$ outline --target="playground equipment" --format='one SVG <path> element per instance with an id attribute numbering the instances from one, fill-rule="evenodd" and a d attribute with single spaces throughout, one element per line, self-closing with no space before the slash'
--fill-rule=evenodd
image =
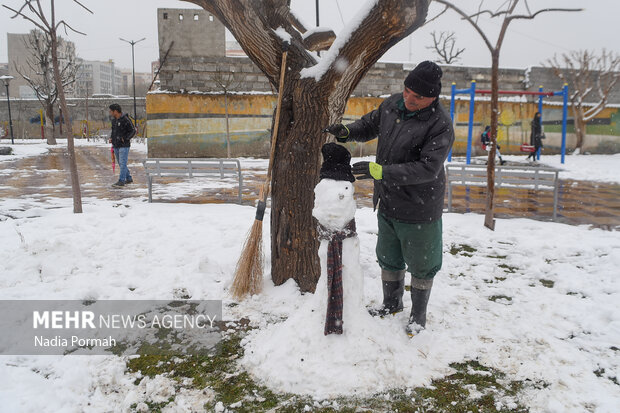
<path id="1" fill-rule="evenodd" d="M 541 115 L 541 123 L 543 115 L 543 97 L 559 96 L 563 96 L 562 125 L 561 156 L 561 164 L 565 163 L 566 142 L 568 91 L 568 85 L 565 83 L 561 91 L 545 92 L 542 86 L 539 87 L 539 91 L 518 91 L 498 90 L 499 95 L 517 95 L 521 96 L 528 95 L 538 96 L 538 111 Z M 466 161 L 467 165 L 471 163 L 473 129 L 475 102 L 475 94 L 491 94 L 492 90 L 476 90 L 476 81 L 472 80 L 469 88 L 463 89 L 457 89 L 455 83 L 452 83 L 451 91 L 450 112 L 452 121 L 454 124 L 455 108 L 455 96 L 459 94 L 470 94 L 470 99 Z M 451 163 L 452 154 L 451 150 L 447 160 Z M 540 158 L 540 149 L 536 157 Z"/>

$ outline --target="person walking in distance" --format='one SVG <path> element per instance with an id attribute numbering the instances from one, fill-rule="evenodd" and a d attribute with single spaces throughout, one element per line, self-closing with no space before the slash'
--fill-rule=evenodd
<path id="1" fill-rule="evenodd" d="M 491 150 L 492 142 L 490 134 L 491 129 L 491 125 L 487 125 L 481 135 L 481 143 L 484 150 L 489 151 Z M 500 165 L 504 165 L 506 163 L 502 158 L 500 151 L 501 148 L 500 145 L 496 145 L 496 154 L 500 161 Z"/>
<path id="2" fill-rule="evenodd" d="M 122 187 L 134 181 L 127 166 L 129 151 L 131 143 L 131 139 L 135 136 L 136 130 L 128 115 L 123 113 L 120 105 L 116 103 L 109 105 L 109 112 L 111 120 L 111 136 L 110 143 L 113 145 L 114 153 L 120 169 L 120 173 L 118 181 L 112 185 L 115 187 Z"/>
<path id="3" fill-rule="evenodd" d="M 434 278 L 442 265 L 442 213 L 444 205 L 445 181 L 444 164 L 455 138 L 451 118 L 438 99 L 441 89 L 442 69 L 436 64 L 426 60 L 412 70 L 405 79 L 403 92 L 392 95 L 383 101 L 378 108 L 351 124 L 333 124 L 324 129 L 341 142 L 353 141 L 364 142 L 378 138 L 376 162 L 359 162 L 353 165 L 353 173 L 359 179 L 374 179 L 373 203 L 378 212 L 378 237 L 376 253 L 381 270 L 383 304 L 370 314 L 382 316 L 403 311 L 403 302 L 405 271 L 411 272 L 411 291 L 412 307 L 406 331 L 411 336 L 425 327 L 427 306 Z"/>
<path id="4" fill-rule="evenodd" d="M 540 149 L 543 147 L 542 140 L 544 137 L 542 132 L 541 115 L 539 112 L 536 112 L 532 121 L 531 122 L 531 128 L 530 145 L 534 147 L 534 152 L 530 153 L 526 159 L 532 158 L 532 161 L 536 161 L 537 155 Z"/>

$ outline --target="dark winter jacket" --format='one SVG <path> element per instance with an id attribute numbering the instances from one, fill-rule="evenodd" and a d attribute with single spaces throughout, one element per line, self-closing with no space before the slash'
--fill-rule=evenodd
<path id="1" fill-rule="evenodd" d="M 481 135 L 481 144 L 484 146 L 489 145 L 491 142 L 491 140 L 489 136 L 489 131 L 485 130 Z"/>
<path id="2" fill-rule="evenodd" d="M 530 144 L 535 147 L 538 148 L 543 146 L 542 141 L 542 128 L 541 123 L 539 118 L 534 118 L 531 123 L 531 129 Z"/>
<path id="3" fill-rule="evenodd" d="M 111 135 L 111 139 L 113 147 L 117 148 L 122 147 L 130 147 L 130 141 L 135 135 L 136 131 L 134 126 L 132 122 L 127 114 L 124 114 L 118 119 L 113 118 L 111 122 L 112 128 Z"/>
<path id="4" fill-rule="evenodd" d="M 451 120 L 443 106 L 436 100 L 431 106 L 416 112 L 409 112 L 404 108 L 402 92 L 385 99 L 377 109 L 365 115 L 357 121 L 347 126 L 349 130 L 349 140 L 363 142 L 378 138 L 376 162 L 383 166 L 383 178 L 375 181 L 374 196 L 373 198 L 375 209 L 379 203 L 379 210 L 387 216 L 404 222 L 415 223 L 434 221 L 441 217 L 444 204 L 445 181 L 444 162 L 454 141 L 454 133 Z"/>

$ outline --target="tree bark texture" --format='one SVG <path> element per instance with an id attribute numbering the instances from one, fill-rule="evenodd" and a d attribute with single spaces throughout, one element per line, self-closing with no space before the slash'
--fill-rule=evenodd
<path id="1" fill-rule="evenodd" d="M 499 113 L 499 48 L 492 52 L 491 103 L 491 148 L 488 154 L 487 167 L 487 188 L 485 214 L 485 220 L 484 225 L 494 231 L 495 221 L 494 216 L 495 164 L 495 160 L 497 148 L 497 137 Z"/>

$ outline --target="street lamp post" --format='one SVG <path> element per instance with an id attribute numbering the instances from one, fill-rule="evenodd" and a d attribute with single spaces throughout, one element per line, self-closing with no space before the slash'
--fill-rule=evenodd
<path id="1" fill-rule="evenodd" d="M 119 38 L 120 40 L 130 44 L 131 45 L 132 55 L 132 72 L 133 90 L 134 112 L 134 124 L 137 128 L 137 112 L 136 97 L 135 74 L 135 68 L 134 49 L 134 45 L 146 39 L 144 38 L 136 41 L 132 40 L 131 41 L 123 39 L 124 38 Z"/>
<path id="2" fill-rule="evenodd" d="M 14 144 L 14 137 L 12 121 L 10 102 L 9 89 L 9 83 L 13 78 L 13 76 L 7 75 L 2 75 L 4 76 L 0 76 L 0 79 L 4 84 L 6 88 L 7 102 L 9 118 L 9 124 L 11 139 L 11 144 Z"/>

